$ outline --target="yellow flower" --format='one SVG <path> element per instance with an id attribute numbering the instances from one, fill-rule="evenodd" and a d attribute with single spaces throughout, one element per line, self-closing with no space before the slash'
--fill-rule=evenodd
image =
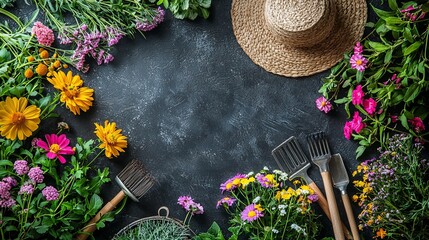
<path id="1" fill-rule="evenodd" d="M 293 196 L 295 196 L 297 194 L 293 189 L 289 187 L 287 190 L 283 189 L 281 191 L 277 191 L 276 196 L 275 195 L 276 200 L 280 201 L 281 200 L 288 200 Z"/>
<path id="2" fill-rule="evenodd" d="M 382 239 L 387 236 L 387 232 L 382 228 L 381 228 L 376 232 L 376 236 L 381 238 Z"/>
<path id="3" fill-rule="evenodd" d="M 301 184 L 300 180 L 297 179 L 293 181 L 294 186 L 295 185 L 297 185 Z"/>
<path id="4" fill-rule="evenodd" d="M 103 127 L 99 124 L 95 123 L 96 128 L 95 133 L 102 143 L 100 144 L 99 148 L 105 149 L 105 154 L 107 158 L 112 158 L 112 156 L 117 157 L 119 156 L 119 152 L 125 152 L 124 150 L 127 146 L 127 137 L 122 135 L 121 132 L 122 130 L 116 128 L 116 123 L 114 122 L 110 123 L 106 120 Z"/>
<path id="5" fill-rule="evenodd" d="M 0 101 L 0 130 L 2 136 L 8 139 L 15 140 L 17 137 L 19 140 L 23 140 L 32 135 L 33 132 L 37 129 L 40 122 L 40 109 L 33 105 L 27 107 L 28 101 L 25 97 L 18 98 L 14 97 L 14 98 L 7 97 L 5 101 Z"/>
<path id="6" fill-rule="evenodd" d="M 265 174 L 265 178 L 268 180 L 268 184 L 274 186 L 272 187 L 277 187 L 279 185 L 275 179 L 275 175 L 271 174 L 267 174 L 266 176 Z"/>
<path id="7" fill-rule="evenodd" d="M 265 210 L 261 207 L 261 205 L 260 204 L 256 204 L 255 207 L 255 209 L 261 212 Z"/>
<path id="8" fill-rule="evenodd" d="M 49 54 L 47 50 L 42 50 L 39 54 L 39 56 L 43 59 L 45 59 L 49 57 Z"/>
<path id="9" fill-rule="evenodd" d="M 303 185 L 296 191 L 300 190 L 299 193 L 300 194 L 314 194 L 314 190 L 312 189 L 307 185 Z"/>
<path id="10" fill-rule="evenodd" d="M 353 171 L 352 174 L 353 178 L 354 177 L 357 175 L 357 171 Z"/>
<path id="11" fill-rule="evenodd" d="M 47 78 L 50 83 L 57 89 L 61 91 L 60 101 L 65 103 L 67 108 L 76 115 L 79 115 L 81 110 L 85 112 L 92 106 L 93 96 L 94 90 L 90 88 L 82 86 L 83 82 L 79 75 L 73 76 L 71 71 L 68 72 L 67 75 L 62 71 L 54 72 L 56 71 L 52 72 L 53 76 L 52 78 Z"/>
<path id="12" fill-rule="evenodd" d="M 249 177 L 251 178 L 246 178 L 240 179 L 240 183 L 243 189 L 248 185 L 256 180 L 255 179 L 254 177 L 253 177 Z"/>
<path id="13" fill-rule="evenodd" d="M 36 59 L 32 56 L 28 56 L 30 57 L 27 57 L 27 61 L 30 62 L 32 62 Z"/>
<path id="14" fill-rule="evenodd" d="M 353 201 L 356 202 L 358 201 L 359 197 L 357 195 L 353 195 L 352 198 Z"/>
<path id="15" fill-rule="evenodd" d="M 53 65 L 55 68 L 59 68 L 61 66 L 61 62 L 58 60 L 56 60 L 53 64 Z"/>

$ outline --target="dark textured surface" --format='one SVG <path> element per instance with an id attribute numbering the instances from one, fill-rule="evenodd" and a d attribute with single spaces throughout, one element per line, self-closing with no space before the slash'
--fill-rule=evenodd
<path id="1" fill-rule="evenodd" d="M 138 159 L 145 164 L 159 182 L 139 203 L 129 201 L 124 209 L 113 222 L 95 234 L 96 239 L 109 239 L 124 226 L 140 218 L 155 215 L 160 206 L 170 207 L 170 217 L 183 219 L 186 213 L 175 203 L 180 195 L 190 195 L 205 207 L 205 214 L 192 219 L 191 228 L 198 232 L 206 230 L 214 220 L 226 231 L 227 216 L 223 209 L 215 209 L 216 202 L 221 197 L 219 185 L 237 173 L 255 172 L 266 166 L 273 170 L 277 167 L 270 151 L 292 135 L 297 136 L 303 144 L 305 135 L 315 131 L 323 130 L 329 135 L 332 151 L 341 153 L 350 174 L 358 162 L 354 159 L 355 143 L 343 138 L 343 127 L 346 117 L 341 111 L 334 111 L 327 115 L 317 109 L 314 102 L 317 97 L 322 77 L 327 76 L 327 72 L 304 78 L 286 78 L 266 72 L 251 61 L 238 45 L 233 34 L 230 13 L 230 0 L 213 1 L 210 20 L 182 21 L 174 19 L 169 15 L 161 26 L 143 37 L 138 36 L 134 39 L 124 39 L 117 45 L 114 63 L 104 66 L 92 66 L 90 72 L 82 77 L 87 85 L 95 89 L 95 105 L 89 112 L 77 117 L 64 108 L 59 110 L 63 119 L 70 124 L 73 129 L 70 135 L 95 139 L 93 122 L 102 123 L 106 119 L 116 122 L 128 137 L 129 148 L 117 159 L 109 160 L 101 158 L 96 164 L 101 167 L 108 166 L 111 170 L 112 178 L 132 159 Z M 106 202 L 121 189 L 113 182 L 102 189 L 102 196 Z M 317 167 L 311 167 L 310 175 L 323 190 L 323 185 Z M 323 236 L 333 235 L 325 217 L 321 217 L 324 224 Z M 345 221 L 344 209 L 340 210 Z M 336 191 L 340 207 L 339 191 Z"/>

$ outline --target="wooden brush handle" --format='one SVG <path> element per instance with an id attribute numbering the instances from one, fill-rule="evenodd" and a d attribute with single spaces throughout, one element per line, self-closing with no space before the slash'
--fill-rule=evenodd
<path id="1" fill-rule="evenodd" d="M 111 211 L 123 200 L 126 195 L 125 195 L 124 191 L 120 191 L 113 199 L 106 204 L 104 206 L 91 220 L 91 221 L 87 223 L 87 225 L 83 228 L 82 233 L 81 233 L 75 238 L 78 240 L 83 240 L 87 239 L 90 234 L 96 230 L 96 224 L 100 219 L 103 215 Z"/>
<path id="2" fill-rule="evenodd" d="M 326 172 L 321 172 L 322 177 L 326 194 L 332 223 L 335 237 L 336 240 L 344 240 L 344 233 L 341 224 L 341 220 L 338 209 L 333 188 L 331 177 L 329 171 L 324 171 Z"/>
<path id="3" fill-rule="evenodd" d="M 324 195 L 315 182 L 313 182 L 309 184 L 309 187 L 314 190 L 314 192 L 318 195 L 318 199 L 317 201 L 319 205 L 329 220 L 332 221 L 331 219 L 331 215 L 330 215 L 328 203 Z M 347 240 L 352 240 L 353 238 L 352 234 L 351 233 L 348 229 L 346 225 L 344 223 L 340 223 L 342 224 L 342 228 L 344 232 L 344 234 Z"/>
<path id="4" fill-rule="evenodd" d="M 353 240 L 360 240 L 358 229 L 354 216 L 354 215 L 350 201 L 349 197 L 347 193 L 343 194 L 342 193 L 342 198 L 344 206 L 348 220 L 353 236 Z"/>

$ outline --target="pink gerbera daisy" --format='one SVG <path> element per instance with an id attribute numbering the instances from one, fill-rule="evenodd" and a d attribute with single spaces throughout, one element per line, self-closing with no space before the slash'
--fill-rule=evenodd
<path id="1" fill-rule="evenodd" d="M 263 210 L 259 204 L 251 204 L 247 206 L 246 207 L 242 212 L 241 215 L 241 219 L 244 221 L 251 222 L 256 220 L 264 216 L 264 215 L 262 212 Z"/>
<path id="2" fill-rule="evenodd" d="M 359 70 L 357 71 L 363 72 L 366 68 L 368 61 L 363 55 L 359 54 L 354 54 L 350 59 L 351 68 L 354 69 Z"/>
<path id="3" fill-rule="evenodd" d="M 66 160 L 62 155 L 72 155 L 74 154 L 74 150 L 69 146 L 68 146 L 70 142 L 67 138 L 65 134 L 62 134 L 58 136 L 55 134 L 46 134 L 45 137 L 46 138 L 46 142 L 42 140 L 37 141 L 37 146 L 47 151 L 46 155 L 49 159 L 53 159 L 58 158 L 59 162 L 63 164 L 67 161 Z"/>

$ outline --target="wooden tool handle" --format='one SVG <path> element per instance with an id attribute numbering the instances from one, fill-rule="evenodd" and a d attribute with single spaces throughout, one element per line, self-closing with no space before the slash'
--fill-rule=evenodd
<path id="1" fill-rule="evenodd" d="M 328 203 L 324 195 L 315 182 L 313 182 L 309 184 L 309 187 L 314 190 L 314 191 L 318 196 L 318 201 L 317 201 L 319 205 L 329 220 L 332 221 L 331 219 L 331 215 L 330 215 Z M 353 239 L 353 237 L 351 233 L 348 229 L 346 225 L 343 223 L 341 223 L 346 239 L 351 240 Z"/>
<path id="2" fill-rule="evenodd" d="M 341 224 L 341 220 L 338 209 L 334 193 L 333 188 L 331 177 L 329 172 L 327 171 L 325 172 L 321 172 L 322 177 L 326 194 L 332 222 L 335 238 L 337 240 L 344 240 L 344 233 Z"/>
<path id="3" fill-rule="evenodd" d="M 120 191 L 119 193 L 100 210 L 83 229 L 81 233 L 75 238 L 78 240 L 83 240 L 87 239 L 90 234 L 96 230 L 96 224 L 100 219 L 103 215 L 111 211 L 123 200 L 126 195 L 125 195 L 124 191 Z"/>
<path id="4" fill-rule="evenodd" d="M 347 194 L 342 194 L 342 198 L 344 206 L 347 216 L 348 220 L 353 236 L 353 240 L 358 240 L 360 239 L 357 225 L 355 220 L 354 215 L 350 201 L 348 194 L 346 193 Z"/>

